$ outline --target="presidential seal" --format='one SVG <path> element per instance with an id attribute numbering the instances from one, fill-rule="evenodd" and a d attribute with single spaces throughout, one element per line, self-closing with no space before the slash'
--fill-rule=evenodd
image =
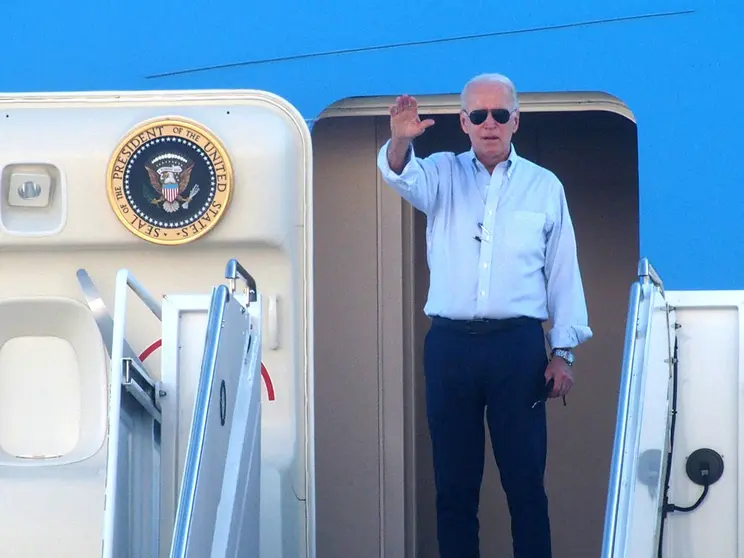
<path id="1" fill-rule="evenodd" d="M 189 120 L 177 118 L 166 118 L 147 122 L 129 133 L 116 149 L 109 164 L 107 180 L 108 197 L 115 214 L 128 230 L 144 240 L 161 245 L 177 245 L 195 240 L 212 230 L 224 214 L 230 202 L 233 186 L 232 168 L 226 151 L 217 138 L 206 129 Z"/>

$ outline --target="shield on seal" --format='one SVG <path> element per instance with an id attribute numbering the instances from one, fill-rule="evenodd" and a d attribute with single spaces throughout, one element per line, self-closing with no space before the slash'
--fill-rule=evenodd
<path id="1" fill-rule="evenodd" d="M 179 193 L 179 188 L 178 184 L 173 183 L 171 184 L 163 184 L 163 194 L 166 200 L 171 203 L 175 201 Z"/>

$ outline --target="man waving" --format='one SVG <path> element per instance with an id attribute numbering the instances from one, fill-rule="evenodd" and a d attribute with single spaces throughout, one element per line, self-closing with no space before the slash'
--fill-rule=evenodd
<path id="1" fill-rule="evenodd" d="M 563 186 L 552 172 L 519 156 L 510 140 L 519 127 L 519 107 L 516 89 L 508 77 L 486 73 L 471 80 L 462 90 L 460 120 L 463 131 L 469 136 L 472 148 L 463 154 L 437 153 L 422 159 L 415 155 L 412 141 L 435 123 L 432 119 L 420 120 L 415 98 L 401 95 L 390 109 L 392 138 L 379 151 L 378 166 L 385 181 L 410 203 L 427 215 L 427 252 L 431 283 L 424 311 L 433 321 L 425 341 L 424 356 L 427 416 L 432 443 L 437 499 L 437 530 L 441 558 L 474 558 L 479 556 L 479 499 L 485 456 L 485 421 L 491 433 L 492 447 L 511 515 L 514 558 L 551 558 L 548 504 L 543 482 L 546 460 L 546 398 L 565 397 L 573 385 L 573 348 L 591 337 L 573 230 Z M 552 352 L 546 353 L 542 322 L 553 320 L 547 337 Z"/>

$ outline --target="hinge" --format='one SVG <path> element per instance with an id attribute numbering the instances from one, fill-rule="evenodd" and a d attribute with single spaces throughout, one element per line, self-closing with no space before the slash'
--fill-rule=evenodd
<path id="1" fill-rule="evenodd" d="M 135 359 L 125 357 L 123 360 L 124 367 L 124 376 L 121 380 L 122 385 L 157 422 L 162 422 L 162 414 L 161 399 L 167 395 L 161 383 L 154 381 L 140 365 Z"/>

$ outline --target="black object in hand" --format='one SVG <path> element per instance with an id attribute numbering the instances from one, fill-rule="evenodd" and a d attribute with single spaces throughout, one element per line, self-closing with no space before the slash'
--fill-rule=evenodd
<path id="1" fill-rule="evenodd" d="M 553 389 L 554 385 L 554 378 L 550 378 L 550 380 L 542 387 L 541 392 L 537 400 L 533 403 L 532 408 L 536 407 L 540 403 L 547 401 L 548 398 Z M 566 406 L 565 394 L 562 398 L 564 406 Z"/>

